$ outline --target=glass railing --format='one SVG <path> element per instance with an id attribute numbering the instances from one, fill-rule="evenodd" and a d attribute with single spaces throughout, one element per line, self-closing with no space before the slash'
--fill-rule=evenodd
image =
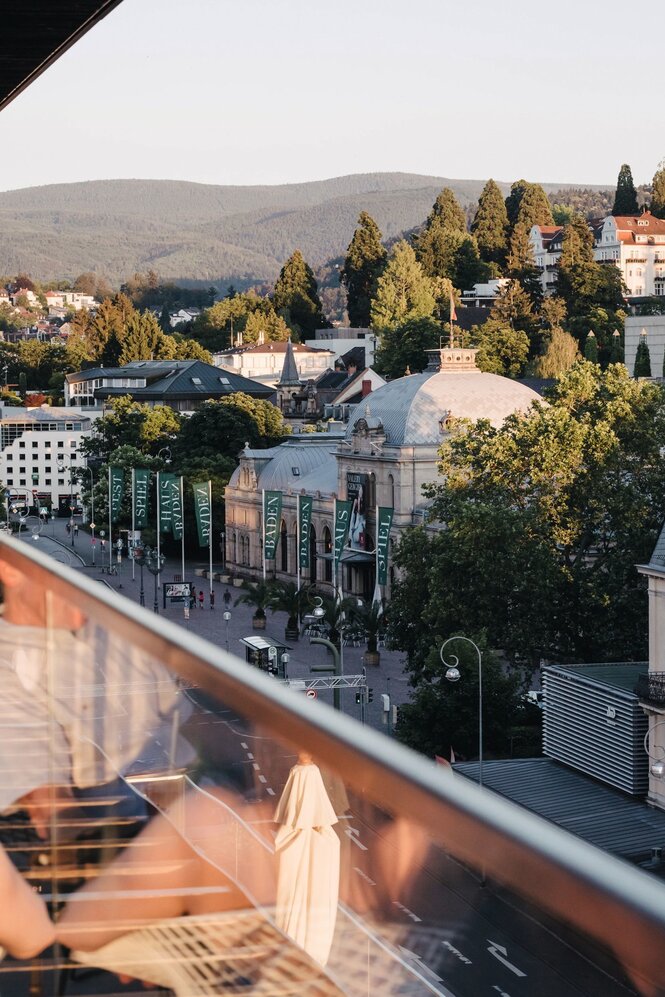
<path id="1" fill-rule="evenodd" d="M 146 984 L 178 994 L 385 995 L 594 995 L 659 994 L 665 992 L 665 888 L 655 877 L 620 862 L 321 704 L 313 702 L 220 649 L 9 538 L 0 547 L 4 613 L 0 626 L 2 681 L 0 725 L 0 875 L 4 900 L 0 907 L 0 942 L 8 953 L 0 964 L 0 994 L 143 993 Z"/>

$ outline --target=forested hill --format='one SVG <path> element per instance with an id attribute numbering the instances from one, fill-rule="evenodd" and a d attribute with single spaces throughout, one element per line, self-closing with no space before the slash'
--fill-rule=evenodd
<path id="1" fill-rule="evenodd" d="M 476 201 L 485 181 L 450 179 L 399 173 L 373 173 L 281 186 L 218 186 L 166 180 L 113 180 L 34 187 L 0 193 L 0 274 L 26 272 L 41 280 L 71 277 L 93 269 L 117 284 L 135 272 L 154 268 L 163 279 L 189 279 L 223 283 L 274 279 L 284 261 L 298 247 L 313 266 L 345 253 L 361 210 L 368 210 L 388 239 L 423 223 L 440 189 L 450 186 L 464 207 Z M 548 192 L 560 189 L 562 184 L 543 185 Z M 500 184 L 506 193 L 510 185 Z"/>

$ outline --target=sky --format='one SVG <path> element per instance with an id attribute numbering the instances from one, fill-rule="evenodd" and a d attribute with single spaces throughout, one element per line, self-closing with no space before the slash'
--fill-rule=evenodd
<path id="1" fill-rule="evenodd" d="M 279 184 L 378 171 L 401 171 L 443 177 L 614 185 L 621 162 L 630 162 L 636 183 L 648 182 L 665 153 L 662 61 L 656 40 L 665 26 L 665 6 L 653 0 L 632 7 L 623 0 L 562 0 L 546 6 L 527 0 L 195 0 L 125 0 L 0 114 L 0 190 L 44 184 L 108 178 L 168 178 L 216 184 Z"/>

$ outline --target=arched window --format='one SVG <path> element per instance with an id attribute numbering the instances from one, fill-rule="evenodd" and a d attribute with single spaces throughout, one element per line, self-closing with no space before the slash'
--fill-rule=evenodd
<path id="1" fill-rule="evenodd" d="M 233 563 L 238 564 L 237 551 L 237 534 L 234 530 L 232 537 L 232 557 Z"/>
<path id="2" fill-rule="evenodd" d="M 329 528 L 325 526 L 323 533 L 323 549 L 326 554 L 332 554 L 333 549 L 331 532 Z M 333 566 L 332 559 L 325 559 L 324 564 L 324 577 L 326 582 L 332 582 L 333 574 Z"/>
<path id="3" fill-rule="evenodd" d="M 316 531 L 313 525 L 310 526 L 309 549 L 309 577 L 312 582 L 316 581 L 317 575 L 317 561 L 316 538 Z"/>
<path id="4" fill-rule="evenodd" d="M 288 572 L 288 537 L 286 523 L 282 519 L 280 531 L 280 570 L 283 572 Z"/>
<path id="5" fill-rule="evenodd" d="M 395 503 L 395 484 L 393 475 L 389 473 L 388 478 L 388 483 L 390 502 L 390 506 L 394 509 Z"/>

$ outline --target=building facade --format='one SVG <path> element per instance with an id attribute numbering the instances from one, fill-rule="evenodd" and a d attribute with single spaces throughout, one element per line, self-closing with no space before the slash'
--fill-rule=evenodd
<path id="1" fill-rule="evenodd" d="M 262 491 L 279 490 L 283 495 L 282 518 L 276 559 L 268 565 L 270 573 L 281 579 L 296 579 L 297 501 L 299 493 L 313 496 L 313 506 L 309 562 L 300 580 L 331 587 L 333 583 L 332 546 L 334 531 L 335 499 L 353 499 L 359 519 L 341 558 L 341 580 L 344 591 L 370 598 L 375 585 L 376 506 L 388 506 L 394 509 L 391 538 L 394 542 L 405 528 L 425 522 L 427 505 L 422 493 L 423 485 L 436 479 L 439 447 L 450 430 L 451 420 L 487 418 L 498 427 L 509 414 L 526 410 L 540 396 L 516 381 L 479 371 L 475 364 L 475 349 L 447 349 L 431 352 L 435 357 L 427 371 L 389 382 L 360 401 L 351 413 L 347 426 L 325 433 L 295 436 L 269 450 L 245 449 L 225 493 L 226 523 L 226 560 L 230 570 L 242 576 L 257 577 L 262 569 Z"/>
<path id="2" fill-rule="evenodd" d="M 279 341 L 234 348 L 218 352 L 213 357 L 215 366 L 246 378 L 250 378 L 258 384 L 270 387 L 274 387 L 280 379 L 284 366 L 288 343 Z M 333 367 L 336 355 L 333 351 L 324 347 L 314 348 L 301 344 L 292 343 L 291 348 L 298 377 L 301 381 L 315 380 L 326 370 Z"/>

